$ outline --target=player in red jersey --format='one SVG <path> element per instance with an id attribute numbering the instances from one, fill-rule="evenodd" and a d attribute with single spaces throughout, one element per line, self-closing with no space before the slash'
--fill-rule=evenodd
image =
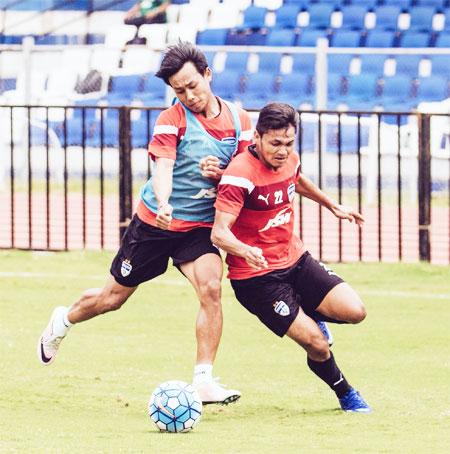
<path id="1" fill-rule="evenodd" d="M 366 311 L 357 293 L 335 273 L 317 261 L 307 252 L 303 243 L 294 233 L 293 199 L 296 192 L 326 207 L 337 217 L 362 225 L 364 220 L 360 214 L 350 208 L 337 204 L 300 172 L 299 156 L 293 151 L 298 120 L 296 111 L 288 104 L 272 103 L 262 108 L 254 136 L 254 144 L 234 159 L 223 174 L 215 204 L 216 212 L 212 235 L 212 242 L 227 252 L 228 275 L 237 298 L 241 304 L 277 335 L 282 336 L 287 335 L 306 350 L 308 367 L 320 378 L 327 383 L 336 394 L 344 411 L 368 413 L 371 409 L 356 390 L 350 386 L 338 367 L 327 342 L 315 321 L 324 320 L 342 323 L 359 323 L 366 317 Z"/>

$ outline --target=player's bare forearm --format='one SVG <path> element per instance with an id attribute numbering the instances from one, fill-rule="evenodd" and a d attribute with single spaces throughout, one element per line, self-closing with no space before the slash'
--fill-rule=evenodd
<path id="1" fill-rule="evenodd" d="M 333 206 L 338 204 L 330 198 L 316 185 L 308 178 L 301 173 L 296 184 L 296 192 L 305 197 L 310 199 L 331 210 Z"/>
<path id="2" fill-rule="evenodd" d="M 237 239 L 230 229 L 237 217 L 231 214 L 216 210 L 215 221 L 212 230 L 211 239 L 214 244 L 226 252 L 236 256 L 244 258 L 251 267 L 255 269 L 260 269 L 267 268 L 268 265 L 266 260 L 262 254 L 262 250 L 259 248 L 251 246 Z"/>
<path id="3" fill-rule="evenodd" d="M 330 198 L 318 187 L 310 180 L 300 173 L 296 186 L 296 192 L 303 196 L 308 198 L 316 202 L 330 210 L 338 219 L 345 219 L 351 222 L 355 222 L 357 225 L 362 226 L 364 222 L 364 219 L 362 215 L 352 208 L 340 204 Z"/>
<path id="4" fill-rule="evenodd" d="M 172 185 L 174 161 L 173 159 L 165 158 L 157 158 L 154 174 L 152 178 L 153 189 L 158 206 L 158 210 L 156 218 L 156 223 L 158 227 L 165 230 L 169 228 L 172 218 L 172 213 L 173 209 L 169 203 L 169 199 L 172 192 Z"/>

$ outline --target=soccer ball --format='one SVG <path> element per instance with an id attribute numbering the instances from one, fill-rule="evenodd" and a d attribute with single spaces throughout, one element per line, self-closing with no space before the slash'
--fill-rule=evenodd
<path id="1" fill-rule="evenodd" d="M 197 392 L 193 386 L 182 381 L 172 380 L 160 384 L 153 392 L 150 399 L 148 409 L 149 415 L 161 432 L 185 432 L 189 431 L 200 421 L 202 410 L 202 402 Z"/>

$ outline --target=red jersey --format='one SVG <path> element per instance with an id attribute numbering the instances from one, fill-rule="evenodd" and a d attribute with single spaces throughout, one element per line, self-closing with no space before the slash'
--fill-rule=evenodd
<path id="1" fill-rule="evenodd" d="M 177 103 L 161 113 L 157 119 L 155 125 L 152 139 L 149 145 L 149 153 L 152 158 L 161 157 L 177 160 L 177 146 L 182 140 L 185 134 L 187 125 L 185 112 L 181 104 Z M 224 102 L 217 98 L 221 105 L 221 112 L 216 118 L 208 119 L 199 114 L 194 114 L 195 118 L 201 123 L 206 133 L 218 140 L 235 136 L 235 133 L 233 117 L 231 112 Z M 238 108 L 238 113 L 241 125 L 241 132 L 238 141 L 237 153 L 244 151 L 251 142 L 252 138 L 252 128 L 250 116 L 245 110 Z M 211 227 L 212 224 L 203 222 L 181 220 L 173 218 L 169 230 L 174 231 L 188 231 L 197 227 Z M 137 208 L 137 215 L 142 221 L 154 226 L 156 226 L 156 214 L 149 210 L 141 200 Z"/>
<path id="2" fill-rule="evenodd" d="M 228 278 L 233 279 L 244 279 L 265 274 L 274 270 L 287 268 L 295 263 L 305 251 L 303 243 L 294 233 L 294 218 L 293 201 L 295 193 L 295 184 L 299 174 L 299 156 L 295 153 L 291 153 L 286 163 L 276 171 L 265 166 L 250 150 L 235 157 L 225 171 L 219 184 L 217 199 L 215 203 L 215 209 L 238 216 L 230 231 L 241 241 L 249 245 L 261 248 L 268 263 L 268 268 L 260 270 L 252 269 L 243 258 L 228 254 L 226 261 L 229 267 Z"/>

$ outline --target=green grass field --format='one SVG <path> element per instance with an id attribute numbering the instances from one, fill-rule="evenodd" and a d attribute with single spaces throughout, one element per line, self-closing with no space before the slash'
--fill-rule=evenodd
<path id="1" fill-rule="evenodd" d="M 223 382 L 242 391 L 243 397 L 238 403 L 225 407 L 207 407 L 197 428 L 188 434 L 160 434 L 147 416 L 146 407 L 151 392 L 160 382 L 170 379 L 190 380 L 195 356 L 194 326 L 197 304 L 193 291 L 175 269 L 152 283 L 144 284 L 122 309 L 74 327 L 63 344 L 56 362 L 48 367 L 41 366 L 36 357 L 36 342 L 54 306 L 70 304 L 84 288 L 101 286 L 105 280 L 112 253 L 68 253 L 46 254 L 0 251 L 0 363 L 0 453 L 227 453 L 449 453 L 450 447 L 450 266 L 364 264 L 333 266 L 364 298 L 368 311 L 368 318 L 360 326 L 333 326 L 335 356 L 350 382 L 356 386 L 375 410 L 372 415 L 342 414 L 330 390 L 310 372 L 306 365 L 304 352 L 291 341 L 275 337 L 235 301 L 228 283 L 224 282 L 224 332 L 214 372 Z"/>

